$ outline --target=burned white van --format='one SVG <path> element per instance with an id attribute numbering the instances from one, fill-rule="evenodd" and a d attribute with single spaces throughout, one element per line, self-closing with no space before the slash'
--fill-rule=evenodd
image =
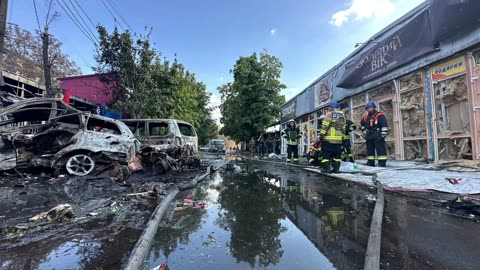
<path id="1" fill-rule="evenodd" d="M 144 145 L 154 146 L 159 150 L 164 149 L 173 144 L 180 146 L 185 145 L 191 145 L 196 153 L 198 150 L 198 138 L 194 127 L 189 123 L 181 120 L 171 119 L 123 119 L 122 121 L 127 125 L 139 141 Z"/>

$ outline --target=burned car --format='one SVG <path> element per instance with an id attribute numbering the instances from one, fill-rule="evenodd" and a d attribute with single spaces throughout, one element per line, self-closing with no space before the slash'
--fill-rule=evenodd
<path id="1" fill-rule="evenodd" d="M 194 152 L 198 152 L 198 138 L 194 127 L 189 123 L 181 120 L 171 119 L 121 119 L 130 129 L 134 133 L 136 137 L 142 144 L 142 145 L 155 147 L 158 150 L 163 150 L 173 145 L 181 146 L 188 145 L 192 146 Z"/>
<path id="2" fill-rule="evenodd" d="M 116 163 L 126 165 L 135 155 L 140 144 L 126 125 L 120 121 L 80 111 L 57 99 L 34 98 L 19 101 L 7 107 L 0 109 L 0 171 L 39 168 L 52 168 L 58 173 L 65 169 L 71 175 L 84 176 L 92 173 L 99 164 L 109 164 Z"/>

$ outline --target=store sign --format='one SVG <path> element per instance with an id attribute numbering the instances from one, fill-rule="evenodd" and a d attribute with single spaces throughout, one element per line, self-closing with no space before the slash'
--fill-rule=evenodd
<path id="1" fill-rule="evenodd" d="M 314 90 L 314 95 L 315 103 L 314 107 L 317 108 L 325 104 L 330 101 L 331 96 L 331 92 L 329 87 L 328 87 L 326 83 L 322 82 L 319 82 L 315 85 Z"/>
<path id="2" fill-rule="evenodd" d="M 411 21 L 395 32 L 382 40 L 376 41 L 371 41 L 375 46 L 358 57 L 354 62 L 347 66 L 342 78 L 337 86 L 344 88 L 353 88 L 388 72 L 426 53 L 433 51 L 434 47 L 427 10 L 425 10 Z"/>
<path id="3" fill-rule="evenodd" d="M 292 100 L 281 107 L 281 121 L 284 122 L 289 120 L 295 118 L 296 108 L 296 102 L 297 98 L 292 99 Z"/>
<path id="4" fill-rule="evenodd" d="M 461 56 L 456 58 L 455 58 L 448 61 L 432 67 L 431 71 L 432 77 L 432 81 L 436 81 L 441 80 L 447 77 L 453 76 L 458 74 L 463 73 L 466 71 L 465 62 L 465 57 Z"/>

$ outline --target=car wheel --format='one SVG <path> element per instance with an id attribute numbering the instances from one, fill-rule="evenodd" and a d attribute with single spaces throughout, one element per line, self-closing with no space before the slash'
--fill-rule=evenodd
<path id="1" fill-rule="evenodd" d="M 68 158 L 66 165 L 66 168 L 69 174 L 79 176 L 85 176 L 89 174 L 94 170 L 95 166 L 95 161 L 90 157 L 84 154 L 78 154 Z"/>

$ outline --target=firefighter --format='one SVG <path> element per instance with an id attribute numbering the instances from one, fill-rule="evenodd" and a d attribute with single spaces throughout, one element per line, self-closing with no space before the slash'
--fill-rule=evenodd
<path id="1" fill-rule="evenodd" d="M 343 160 L 349 162 L 354 163 L 354 156 L 352 152 L 351 145 L 351 138 L 350 134 L 357 128 L 355 124 L 349 119 L 347 119 L 346 122 L 345 129 L 345 133 L 343 136 L 343 142 L 342 140 L 343 150 L 345 155 Z"/>
<path id="2" fill-rule="evenodd" d="M 330 106 L 332 110 L 326 115 L 324 120 L 323 120 L 320 134 L 323 142 L 322 149 L 322 160 L 321 162 L 322 172 L 330 172 L 330 166 L 331 164 L 333 168 L 331 172 L 335 173 L 339 173 L 339 170 L 341 163 L 342 146 L 343 136 L 345 132 L 345 117 L 343 112 L 339 110 L 341 106 L 336 102 L 331 102 Z"/>
<path id="3" fill-rule="evenodd" d="M 361 119 L 361 128 L 364 134 L 366 140 L 367 154 L 367 166 L 375 167 L 375 153 L 376 151 L 378 162 L 378 166 L 382 167 L 386 166 L 387 159 L 385 139 L 387 135 L 388 127 L 387 120 L 384 114 L 376 110 L 376 106 L 374 102 L 369 102 L 364 106 L 368 113 Z"/>
<path id="4" fill-rule="evenodd" d="M 307 159 L 310 165 L 315 166 L 319 166 L 320 164 L 322 153 L 321 155 L 322 146 L 322 142 L 320 134 L 319 136 L 318 134 L 316 142 L 310 147 L 309 152 L 307 155 Z"/>
<path id="5" fill-rule="evenodd" d="M 286 162 L 289 163 L 292 161 L 292 153 L 293 155 L 293 162 L 297 162 L 299 161 L 298 156 L 298 148 L 299 140 L 302 136 L 302 134 L 298 127 L 296 126 L 296 122 L 292 119 L 288 121 L 288 125 L 287 128 L 282 131 L 281 136 L 286 139 L 287 139 L 287 157 Z"/>

